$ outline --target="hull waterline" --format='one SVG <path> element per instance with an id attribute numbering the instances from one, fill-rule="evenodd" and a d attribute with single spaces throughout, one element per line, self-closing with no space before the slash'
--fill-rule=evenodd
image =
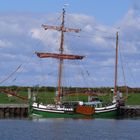
<path id="1" fill-rule="evenodd" d="M 74 112 L 57 111 L 55 109 L 55 111 L 53 110 L 48 110 L 37 108 L 33 108 L 32 113 L 33 115 L 45 118 L 78 118 L 76 119 L 81 118 L 117 118 L 117 108 L 106 109 L 98 111 L 96 109 L 95 112 L 91 115 L 87 115 Z"/>
<path id="2" fill-rule="evenodd" d="M 37 110 L 33 110 L 33 113 L 32 114 L 39 117 L 48 118 L 117 118 L 117 110 L 105 112 L 100 113 L 96 113 L 92 115 L 86 115 L 74 113 L 73 114 L 69 114 L 63 113 L 65 114 L 59 113 L 45 112 Z"/>

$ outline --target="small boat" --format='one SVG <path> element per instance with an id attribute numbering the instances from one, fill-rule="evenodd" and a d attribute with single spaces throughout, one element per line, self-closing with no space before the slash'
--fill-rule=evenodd
<path id="1" fill-rule="evenodd" d="M 117 117 L 117 109 L 119 105 L 118 102 L 119 98 L 117 95 L 117 73 L 118 55 L 118 34 L 117 32 L 116 43 L 116 60 L 115 73 L 114 96 L 111 103 L 107 105 L 104 105 L 102 101 L 100 99 L 92 97 L 92 101 L 91 98 L 86 102 L 82 101 L 63 101 L 62 98 L 63 93 L 62 92 L 62 83 L 63 61 L 67 59 L 70 60 L 81 60 L 86 56 L 69 54 L 64 54 L 64 33 L 67 32 L 73 32 L 77 33 L 81 31 L 80 29 L 67 28 L 64 24 L 65 22 L 65 9 L 63 9 L 62 16 L 62 22 L 60 26 L 41 25 L 46 30 L 50 29 L 59 31 L 61 34 L 59 53 L 50 53 L 40 52 L 36 52 L 36 55 L 40 58 L 51 58 L 59 60 L 59 64 L 58 73 L 59 71 L 58 78 L 58 91 L 56 91 L 57 95 L 53 104 L 46 104 L 38 103 L 35 101 L 31 101 L 32 114 L 35 115 L 48 118 L 92 118 L 101 117 L 108 118 Z"/>

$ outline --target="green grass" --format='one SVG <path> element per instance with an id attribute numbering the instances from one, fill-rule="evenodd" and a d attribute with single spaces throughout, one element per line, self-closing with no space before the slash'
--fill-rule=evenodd
<path id="1" fill-rule="evenodd" d="M 47 103 L 54 103 L 54 99 L 55 95 L 53 92 L 45 92 L 47 93 L 43 92 L 40 92 L 36 94 L 36 99 L 38 102 Z"/>
<path id="2" fill-rule="evenodd" d="M 17 104 L 24 103 L 26 102 L 16 97 L 9 97 L 5 94 L 0 94 L 0 104 L 10 104 L 8 103 L 13 104 Z"/>
<path id="3" fill-rule="evenodd" d="M 126 103 L 128 105 L 140 105 L 140 93 L 138 94 L 134 93 L 136 94 L 128 94 L 128 97 Z"/>
<path id="4" fill-rule="evenodd" d="M 54 92 L 38 92 L 37 94 L 36 92 L 36 97 L 38 98 L 36 98 L 38 102 L 47 103 L 54 103 L 54 99 L 55 95 Z M 7 103 L 8 105 L 8 103 L 12 104 L 16 103 L 14 104 L 19 103 L 24 103 L 26 102 L 16 97 L 9 97 L 5 94 L 0 93 L 0 103 L 2 104 Z M 128 97 L 128 98 L 126 102 L 127 105 L 140 105 L 140 93 L 132 93 L 130 94 L 129 92 Z M 80 96 L 78 95 L 76 96 L 68 96 L 64 97 L 64 100 L 67 101 L 79 100 L 83 101 L 87 101 L 88 97 L 86 96 L 80 95 Z M 106 94 L 102 96 L 99 96 L 100 99 L 106 103 L 109 103 L 112 99 L 112 95 L 110 94 Z M 21 91 L 17 94 L 21 96 L 27 97 L 27 92 L 25 91 Z"/>

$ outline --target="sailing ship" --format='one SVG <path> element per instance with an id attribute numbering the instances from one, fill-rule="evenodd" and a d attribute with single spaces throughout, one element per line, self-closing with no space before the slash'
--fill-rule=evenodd
<path id="1" fill-rule="evenodd" d="M 36 55 L 40 58 L 52 58 L 57 59 L 59 60 L 58 77 L 58 88 L 57 95 L 55 99 L 55 103 L 51 104 L 44 104 L 33 101 L 31 106 L 32 108 L 32 114 L 34 115 L 38 115 L 42 117 L 53 118 L 83 118 L 88 117 L 92 118 L 101 117 L 105 117 L 109 118 L 112 117 L 116 117 L 117 113 L 118 102 L 117 95 L 117 73 L 118 53 L 118 34 L 117 32 L 116 41 L 116 57 L 115 74 L 115 78 L 114 95 L 112 101 L 109 105 L 104 106 L 101 100 L 94 98 L 94 100 L 90 100 L 91 98 L 86 102 L 80 101 L 71 101 L 63 102 L 62 99 L 62 94 L 63 96 L 62 89 L 62 74 L 63 70 L 62 68 L 64 60 L 68 59 L 69 60 L 81 60 L 86 56 L 69 54 L 64 54 L 64 33 L 67 32 L 73 32 L 77 33 L 81 31 L 81 29 L 77 29 L 69 28 L 65 27 L 65 10 L 63 7 L 62 18 L 62 22 L 60 26 L 54 26 L 46 25 L 42 25 L 42 27 L 46 30 L 50 29 L 59 31 L 61 33 L 61 37 L 60 44 L 59 53 L 52 53 L 36 52 Z"/>

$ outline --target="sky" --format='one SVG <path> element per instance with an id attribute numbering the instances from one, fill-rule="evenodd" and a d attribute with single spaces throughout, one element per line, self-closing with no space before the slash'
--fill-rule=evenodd
<path id="1" fill-rule="evenodd" d="M 52 86 L 56 86 L 57 84 L 58 61 L 53 59 L 39 59 L 34 53 L 35 51 L 46 52 L 53 52 L 57 53 L 59 49 L 59 43 L 60 33 L 56 31 L 50 30 L 44 31 L 41 27 L 42 24 L 57 25 L 59 27 L 61 18 L 62 9 L 64 6 L 66 11 L 65 20 L 65 26 L 73 28 L 81 28 L 81 33 L 65 33 L 65 41 L 64 45 L 65 49 L 65 53 L 82 55 L 86 55 L 85 59 L 76 61 L 65 61 L 63 73 L 63 85 L 66 86 L 99 87 L 104 86 L 114 86 L 114 69 L 115 55 L 116 33 L 118 30 L 119 34 L 119 56 L 118 85 L 122 86 L 126 85 L 132 87 L 140 87 L 139 72 L 140 74 L 140 38 L 139 40 L 140 32 L 140 4 L 139 0 L 68 0 L 27 0 L 22 1 L 16 0 L 0 0 L 0 69 L 0 86 L 9 85 L 32 86 L 39 85 Z"/>

